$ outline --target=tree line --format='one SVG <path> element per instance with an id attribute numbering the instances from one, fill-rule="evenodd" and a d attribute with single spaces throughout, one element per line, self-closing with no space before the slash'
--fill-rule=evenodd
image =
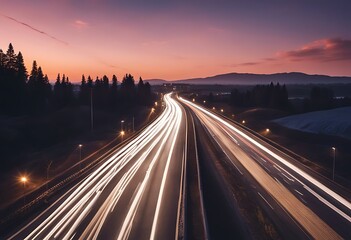
<path id="1" fill-rule="evenodd" d="M 289 107 L 288 94 L 285 84 L 282 87 L 278 82 L 275 86 L 272 82 L 270 85 L 259 85 L 255 86 L 252 90 L 247 91 L 244 93 L 239 92 L 236 88 L 232 90 L 230 96 L 230 104 L 237 107 L 264 107 L 280 109 L 286 109 Z"/>
<path id="2" fill-rule="evenodd" d="M 119 85 L 116 75 L 112 75 L 112 83 L 105 74 L 102 78 L 96 77 L 94 81 L 89 75 L 86 79 L 83 74 L 79 88 L 71 83 L 68 76 L 58 74 L 53 87 L 49 82 L 48 76 L 43 71 L 36 61 L 33 61 L 32 68 L 29 75 L 25 66 L 23 56 L 21 52 L 15 53 L 14 48 L 10 42 L 8 49 L 5 54 L 0 48 L 0 114 L 10 115 L 35 114 L 55 110 L 74 105 L 90 105 L 92 100 L 95 108 L 108 109 L 122 112 L 126 112 L 130 108 L 139 105 L 148 106 L 152 104 L 155 97 L 152 92 L 150 84 L 143 81 L 141 77 L 136 85 L 132 74 L 126 74 Z"/>
<path id="3" fill-rule="evenodd" d="M 335 97 L 333 90 L 329 87 L 319 86 L 314 86 L 310 91 L 310 93 L 309 98 L 305 98 L 303 101 L 303 111 L 307 112 L 312 111 L 324 110 L 333 108 L 351 106 L 351 98 L 347 97 Z"/>

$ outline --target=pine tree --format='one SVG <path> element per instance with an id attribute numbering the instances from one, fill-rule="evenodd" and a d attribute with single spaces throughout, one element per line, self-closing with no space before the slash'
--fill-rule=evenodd
<path id="1" fill-rule="evenodd" d="M 114 88 L 117 92 L 118 81 L 116 75 L 113 75 L 112 80 L 112 84 L 111 88 Z"/>
<path id="2" fill-rule="evenodd" d="M 116 75 L 113 75 L 112 78 L 112 82 L 109 93 L 109 97 L 108 102 L 109 104 L 113 109 L 117 110 L 118 102 L 118 83 Z"/>
<path id="3" fill-rule="evenodd" d="M 79 97 L 80 103 L 84 105 L 88 105 L 90 102 L 90 89 L 88 85 L 89 84 L 86 80 L 85 76 L 83 74 L 82 76 L 81 84 L 80 88 Z M 89 77 L 88 80 L 90 77 L 89 75 Z"/>
<path id="4" fill-rule="evenodd" d="M 32 109 L 32 111 L 36 112 L 40 112 L 44 110 L 48 107 L 49 100 L 51 96 L 51 86 L 48 79 L 47 75 L 44 75 L 44 74 L 41 67 L 37 67 L 37 65 L 36 61 L 34 61 L 30 77 L 28 83 L 29 90 Z"/>
<path id="5" fill-rule="evenodd" d="M 135 84 L 134 77 L 130 74 L 126 74 L 123 79 L 121 84 L 121 88 L 122 94 L 128 96 L 133 97 L 135 93 Z"/>
<path id="6" fill-rule="evenodd" d="M 88 88 L 91 88 L 89 89 L 93 88 L 93 81 L 90 75 L 88 77 L 87 84 Z"/>
<path id="7" fill-rule="evenodd" d="M 19 52 L 17 56 L 16 63 L 17 74 L 18 80 L 22 83 L 20 84 L 25 84 L 27 81 L 28 75 L 27 70 L 25 66 L 23 56 L 21 52 Z"/>
<path id="8" fill-rule="evenodd" d="M 1 48 L 0 50 L 0 73 L 4 70 L 5 66 L 5 60 L 6 56 L 2 50 Z"/>
<path id="9" fill-rule="evenodd" d="M 38 69 L 36 61 L 34 59 L 31 72 L 28 82 L 29 87 L 33 86 L 37 80 L 38 73 Z"/>
<path id="10" fill-rule="evenodd" d="M 16 70 L 16 65 L 17 57 L 14 51 L 14 49 L 11 43 L 10 43 L 6 54 L 5 61 L 5 66 L 8 70 L 12 70 L 16 71 L 17 69 Z"/>

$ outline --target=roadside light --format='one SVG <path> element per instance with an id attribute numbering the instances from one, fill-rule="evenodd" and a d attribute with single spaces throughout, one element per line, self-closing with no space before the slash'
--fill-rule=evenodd
<path id="1" fill-rule="evenodd" d="M 271 131 L 270 130 L 268 127 L 266 130 L 267 133 Z"/>
<path id="2" fill-rule="evenodd" d="M 221 110 L 222 114 L 224 111 L 222 108 Z"/>
<path id="3" fill-rule="evenodd" d="M 82 159 L 82 146 L 84 145 L 80 144 L 78 145 L 79 149 L 79 155 L 80 157 L 79 158 L 81 162 Z"/>
<path id="4" fill-rule="evenodd" d="M 21 178 L 21 182 L 25 183 L 24 184 L 29 180 L 24 176 L 22 177 Z"/>
<path id="5" fill-rule="evenodd" d="M 203 102 L 204 103 L 206 103 L 205 99 Z"/>
<path id="6" fill-rule="evenodd" d="M 151 109 L 152 114 L 155 110 L 155 108 L 151 108 Z"/>
<path id="7" fill-rule="evenodd" d="M 245 124 L 247 122 L 244 120 L 242 120 L 242 124 Z"/>
<path id="8" fill-rule="evenodd" d="M 154 103 L 156 107 L 158 104 L 157 102 Z"/>
<path id="9" fill-rule="evenodd" d="M 126 132 L 122 131 L 120 132 L 123 137 L 125 134 L 125 133 Z"/>
<path id="10" fill-rule="evenodd" d="M 211 108 L 214 110 L 215 110 L 215 107 Z"/>
<path id="11" fill-rule="evenodd" d="M 23 183 L 23 187 L 25 187 L 25 185 L 28 181 L 28 178 L 25 176 L 21 176 L 20 178 L 20 182 Z"/>
<path id="12" fill-rule="evenodd" d="M 232 114 L 231 116 L 234 117 L 236 115 Z"/>
<path id="13" fill-rule="evenodd" d="M 192 101 L 195 102 L 195 98 L 193 98 Z"/>

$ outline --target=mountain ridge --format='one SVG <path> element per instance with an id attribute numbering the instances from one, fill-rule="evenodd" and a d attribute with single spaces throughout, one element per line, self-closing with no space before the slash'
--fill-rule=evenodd
<path id="1" fill-rule="evenodd" d="M 196 78 L 182 79 L 169 81 L 162 79 L 152 79 L 144 80 L 150 83 L 156 85 L 167 83 L 172 83 L 207 85 L 242 85 L 265 84 L 269 84 L 270 82 L 284 84 L 319 84 L 342 83 L 351 83 L 351 77 L 345 76 L 332 76 L 317 74 L 308 74 L 300 72 L 288 72 L 268 74 L 241 73 L 234 72 L 232 73 L 228 73 L 220 74 L 212 76 L 200 78 Z"/>

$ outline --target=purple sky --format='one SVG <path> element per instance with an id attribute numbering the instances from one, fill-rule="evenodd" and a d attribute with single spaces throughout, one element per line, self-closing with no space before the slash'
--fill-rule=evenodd
<path id="1" fill-rule="evenodd" d="M 179 0 L 175 1 L 157 0 L 146 1 L 138 0 L 115 1 L 109 0 L 62 0 L 58 1 L 0 0 L 0 48 L 6 51 L 9 43 L 13 43 L 16 51 L 22 51 L 29 69 L 33 60 L 37 60 L 52 81 L 58 73 L 65 73 L 73 81 L 79 81 L 81 74 L 96 76 L 116 74 L 119 78 L 129 71 L 136 77 L 174 79 L 206 76 L 230 72 L 241 72 L 264 73 L 299 71 L 310 73 L 351 76 L 351 1 L 326 1 L 322 0 L 290 1 L 249 1 L 221 0 L 205 1 Z"/>

